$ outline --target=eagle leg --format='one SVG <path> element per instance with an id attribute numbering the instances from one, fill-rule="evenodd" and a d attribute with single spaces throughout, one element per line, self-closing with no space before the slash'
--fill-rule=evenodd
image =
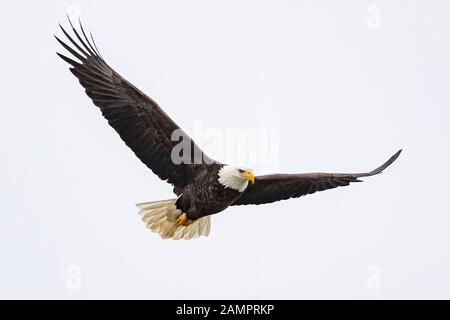
<path id="1" fill-rule="evenodd" d="M 194 221 L 194 220 L 188 218 L 186 213 L 181 213 L 178 217 L 176 221 L 176 225 L 177 227 L 182 226 L 187 226 L 191 225 Z"/>

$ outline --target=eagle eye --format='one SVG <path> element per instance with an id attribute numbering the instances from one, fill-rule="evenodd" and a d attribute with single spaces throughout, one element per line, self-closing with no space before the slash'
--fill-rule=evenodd
<path id="1" fill-rule="evenodd" d="M 239 173 L 241 173 L 241 174 L 245 172 L 246 171 L 242 169 L 238 169 Z"/>

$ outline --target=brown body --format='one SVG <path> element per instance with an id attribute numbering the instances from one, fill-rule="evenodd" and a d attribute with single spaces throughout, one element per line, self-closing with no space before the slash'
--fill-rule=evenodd
<path id="1" fill-rule="evenodd" d="M 218 171 L 224 166 L 221 164 L 215 164 L 208 167 L 208 170 L 194 181 L 194 183 L 187 185 L 184 189 L 176 203 L 176 207 L 187 214 L 188 219 L 195 220 L 205 216 L 218 213 L 224 210 L 235 202 L 242 194 L 238 191 L 230 188 L 226 188 L 218 182 Z M 211 195 L 215 195 L 212 199 Z"/>

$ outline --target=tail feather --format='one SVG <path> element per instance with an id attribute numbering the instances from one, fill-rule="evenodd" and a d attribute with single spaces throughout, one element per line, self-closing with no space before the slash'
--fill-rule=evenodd
<path id="1" fill-rule="evenodd" d="M 137 206 L 140 210 L 140 214 L 147 227 L 153 232 L 159 233 L 163 239 L 172 239 L 176 240 L 183 239 L 190 239 L 197 238 L 200 236 L 208 236 L 210 232 L 210 216 L 203 217 L 195 221 L 189 226 L 176 226 L 176 218 L 182 213 L 181 210 L 177 209 L 175 205 L 177 199 L 170 199 L 168 200 L 156 201 L 137 204 Z"/>
<path id="2" fill-rule="evenodd" d="M 143 210 L 143 209 L 147 210 L 151 209 L 155 209 L 163 207 L 167 204 L 173 203 L 173 199 L 168 199 L 170 200 L 165 200 L 149 202 L 141 203 L 136 205 L 139 209 Z"/>

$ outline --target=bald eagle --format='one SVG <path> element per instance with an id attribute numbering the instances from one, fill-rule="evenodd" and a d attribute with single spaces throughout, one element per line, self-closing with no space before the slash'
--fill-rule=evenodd
<path id="1" fill-rule="evenodd" d="M 102 57 L 91 34 L 89 40 L 80 21 L 78 31 L 69 19 L 70 25 L 76 39 L 68 34 L 64 28 L 60 25 L 62 31 L 72 46 L 55 36 L 56 40 L 74 57 L 70 58 L 57 52 L 62 59 L 71 65 L 70 70 L 78 79 L 85 91 L 107 120 L 137 157 L 161 179 L 173 185 L 174 199 L 142 203 L 138 204 L 143 221 L 150 230 L 160 234 L 161 238 L 180 239 L 189 239 L 210 234 L 211 215 L 221 212 L 230 206 L 247 205 L 259 205 L 294 198 L 324 190 L 348 185 L 353 182 L 360 182 L 359 178 L 379 174 L 396 160 L 402 150 L 396 153 L 385 163 L 372 171 L 364 173 L 322 173 L 278 174 L 255 176 L 252 170 L 221 163 L 208 157 L 155 102 L 112 69 Z M 180 140 L 189 141 L 189 150 L 180 152 L 183 161 L 174 161 L 173 152 Z M 178 132 L 179 139 L 174 141 L 173 132 Z"/>

